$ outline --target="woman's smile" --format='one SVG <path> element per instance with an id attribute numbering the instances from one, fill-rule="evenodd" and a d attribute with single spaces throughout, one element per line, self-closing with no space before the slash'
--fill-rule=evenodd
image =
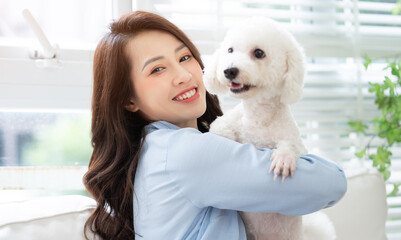
<path id="1" fill-rule="evenodd" d="M 196 86 L 194 89 L 193 87 L 189 89 L 191 90 L 186 90 L 179 94 L 175 97 L 172 99 L 175 101 L 184 102 L 186 103 L 191 102 L 199 98 L 200 97 L 199 92 L 198 93 Z"/>

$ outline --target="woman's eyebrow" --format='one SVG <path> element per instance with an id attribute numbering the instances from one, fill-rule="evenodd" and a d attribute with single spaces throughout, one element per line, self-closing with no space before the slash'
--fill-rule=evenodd
<path id="1" fill-rule="evenodd" d="M 183 44 L 181 45 L 175 49 L 175 53 L 176 53 L 182 49 L 186 47 L 186 46 L 187 45 Z"/>
<path id="2" fill-rule="evenodd" d="M 148 60 L 145 62 L 143 67 L 142 70 L 143 71 L 145 67 L 149 64 L 153 62 L 164 58 L 163 56 L 159 56 L 152 58 Z M 184 44 L 182 44 L 176 48 L 174 52 L 176 53 L 182 49 L 186 47 L 186 45 Z"/>
<path id="3" fill-rule="evenodd" d="M 159 56 L 152 58 L 148 60 L 145 62 L 143 67 L 142 70 L 143 71 L 145 67 L 149 64 L 153 62 L 164 58 L 163 56 Z"/>

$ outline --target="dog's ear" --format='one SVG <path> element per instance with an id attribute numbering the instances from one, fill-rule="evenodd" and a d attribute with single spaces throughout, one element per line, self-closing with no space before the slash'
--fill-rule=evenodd
<path id="1" fill-rule="evenodd" d="M 223 94 L 227 92 L 228 90 L 229 89 L 218 81 L 217 76 L 217 69 L 219 58 L 219 49 L 214 52 L 214 53 L 211 58 L 210 61 L 206 62 L 204 72 L 203 78 L 205 86 L 207 90 L 208 91 L 213 94 Z"/>
<path id="2" fill-rule="evenodd" d="M 292 51 L 287 52 L 287 58 L 286 62 L 287 66 L 287 71 L 284 76 L 284 84 L 281 95 L 280 102 L 287 104 L 292 104 L 297 102 L 301 100 L 302 96 L 305 70 L 304 55 L 302 50 L 300 46 L 297 46 L 290 50 Z"/>

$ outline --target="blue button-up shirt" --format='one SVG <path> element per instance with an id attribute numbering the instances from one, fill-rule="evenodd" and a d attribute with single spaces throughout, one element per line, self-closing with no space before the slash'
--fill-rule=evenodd
<path id="1" fill-rule="evenodd" d="M 242 144 L 211 133 L 202 133 L 192 128 L 181 128 L 165 121 L 159 121 L 146 126 L 147 133 L 136 173 L 134 187 L 134 226 L 137 239 L 156 240 L 160 239 L 213 240 L 246 240 L 246 235 L 243 222 L 237 211 L 258 212 L 271 212 L 289 215 L 304 215 L 331 206 L 340 200 L 346 191 L 347 183 L 342 170 L 334 163 L 313 155 L 302 156 L 297 162 L 294 177 L 286 179 L 284 183 L 279 180 L 273 182 L 273 173 L 269 174 L 271 149 L 258 149 L 250 144 Z"/>

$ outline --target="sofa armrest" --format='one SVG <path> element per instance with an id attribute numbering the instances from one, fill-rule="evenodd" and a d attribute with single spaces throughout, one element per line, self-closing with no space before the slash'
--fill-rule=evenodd
<path id="1" fill-rule="evenodd" d="M 46 197 L 42 197 L 24 201 L 9 202 L 0 204 L 0 239 L 26 240 L 24 239 L 39 240 L 55 239 L 62 240 L 77 240 L 84 239 L 83 228 L 88 217 L 96 205 L 95 201 L 88 197 L 76 195 L 66 195 L 68 196 Z"/>

